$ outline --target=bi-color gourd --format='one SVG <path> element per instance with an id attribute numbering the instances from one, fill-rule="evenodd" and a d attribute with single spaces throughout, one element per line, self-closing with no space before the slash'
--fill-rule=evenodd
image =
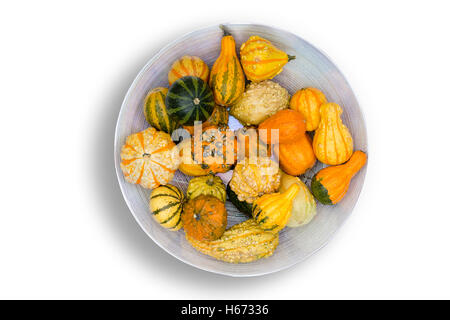
<path id="1" fill-rule="evenodd" d="M 145 117 L 148 123 L 157 129 L 166 132 L 170 134 L 179 127 L 178 121 L 173 118 L 169 116 L 165 103 L 165 99 L 168 91 L 168 88 L 158 87 L 153 89 L 149 92 L 144 100 L 143 111 Z"/>
<path id="2" fill-rule="evenodd" d="M 128 136 L 121 150 L 121 161 L 120 166 L 123 172 L 126 181 L 134 184 L 138 184 L 145 188 L 153 189 L 161 185 L 167 184 L 173 177 L 180 163 L 179 153 L 177 148 L 167 133 L 159 131 L 152 127 L 142 131 Z"/>
<path id="3" fill-rule="evenodd" d="M 201 78 L 204 82 L 208 82 L 209 69 L 206 63 L 200 58 L 196 56 L 192 56 L 186 55 L 181 58 L 176 60 L 172 65 L 169 71 L 168 76 L 169 85 L 171 85 L 177 80 L 183 77 L 188 76 L 193 76 Z"/>
<path id="4" fill-rule="evenodd" d="M 253 208 L 252 215 L 264 231 L 278 232 L 285 227 L 291 215 L 293 200 L 300 191 L 300 187 L 296 184 L 292 184 L 285 192 L 279 193 L 265 194 L 256 200 L 253 204 Z"/>
<path id="5" fill-rule="evenodd" d="M 172 231 L 178 231 L 182 226 L 181 214 L 185 197 L 182 191 L 175 186 L 168 184 L 157 187 L 151 191 L 149 204 L 150 210 L 153 217 L 160 225 Z"/>
<path id="6" fill-rule="evenodd" d="M 224 202 L 226 201 L 226 190 L 225 186 L 222 181 L 219 177 L 211 174 L 204 176 L 196 177 L 190 180 L 187 188 L 186 195 L 188 199 L 193 199 L 201 195 L 208 195 L 213 196 Z"/>
<path id="7" fill-rule="evenodd" d="M 291 56 L 274 46 L 270 41 L 258 36 L 252 36 L 244 43 L 243 43 L 240 49 L 241 62 L 247 79 L 253 82 L 259 82 L 265 80 L 272 79 L 281 72 L 284 65 L 289 61 L 295 59 L 295 56 Z"/>
<path id="8" fill-rule="evenodd" d="M 236 45 L 233 37 L 224 26 L 221 26 L 223 32 L 223 36 L 221 40 L 221 51 L 219 56 L 211 69 L 209 84 L 214 93 L 214 98 L 216 103 L 222 106 L 229 106 L 236 102 L 237 100 L 243 93 L 245 88 L 245 77 L 243 71 L 236 53 Z"/>
<path id="9" fill-rule="evenodd" d="M 352 178 L 365 164 L 367 160 L 367 155 L 361 151 L 355 151 L 348 162 L 342 165 L 326 167 L 315 174 L 311 182 L 311 190 L 317 200 L 321 202 L 322 204 L 331 205 L 335 204 L 342 200 L 348 190 Z"/>

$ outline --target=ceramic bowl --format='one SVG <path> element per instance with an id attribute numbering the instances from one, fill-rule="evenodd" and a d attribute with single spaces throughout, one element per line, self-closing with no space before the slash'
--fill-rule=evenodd
<path id="1" fill-rule="evenodd" d="M 307 225 L 297 228 L 285 228 L 280 233 L 279 246 L 271 257 L 245 264 L 231 264 L 219 261 L 198 252 L 186 242 L 184 231 L 171 232 L 163 228 L 152 218 L 148 203 L 150 190 L 126 182 L 120 168 L 120 150 L 128 135 L 143 130 L 149 126 L 144 117 L 142 110 L 143 100 L 150 89 L 161 86 L 168 87 L 167 75 L 172 62 L 184 55 L 192 55 L 199 56 L 211 67 L 219 54 L 222 32 L 218 25 L 192 32 L 170 43 L 149 60 L 137 76 L 127 93 L 120 111 L 115 134 L 115 163 L 117 176 L 124 198 L 136 220 L 149 237 L 167 252 L 185 263 L 207 271 L 230 276 L 256 276 L 276 272 L 294 265 L 306 259 L 326 244 L 351 213 L 363 186 L 367 165 L 353 179 L 347 194 L 339 204 L 332 206 L 325 206 L 318 204 L 316 217 Z M 366 127 L 362 112 L 350 86 L 340 71 L 325 54 L 295 34 L 264 25 L 248 24 L 227 24 L 226 26 L 235 38 L 238 47 L 252 35 L 258 35 L 269 40 L 276 46 L 291 55 L 295 55 L 296 59 L 289 62 L 274 80 L 287 89 L 291 95 L 302 87 L 316 87 L 324 93 L 329 101 L 337 103 L 343 107 L 342 121 L 349 128 L 354 140 L 354 150 L 368 151 Z M 228 221 L 229 226 L 248 218 L 227 201 Z M 178 171 L 171 183 L 185 191 L 190 178 Z M 324 166 L 319 163 L 302 178 L 307 184 L 313 174 Z M 234 119 L 230 118 L 230 128 L 237 129 L 241 125 Z M 231 171 L 220 176 L 226 184 L 231 177 Z"/>

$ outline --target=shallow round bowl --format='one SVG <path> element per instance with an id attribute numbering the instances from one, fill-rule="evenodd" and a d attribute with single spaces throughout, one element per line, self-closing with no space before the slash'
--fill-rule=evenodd
<path id="1" fill-rule="evenodd" d="M 303 261 L 326 244 L 350 214 L 356 203 L 364 182 L 366 166 L 353 178 L 347 194 L 341 202 L 334 206 L 323 206 L 318 204 L 318 213 L 311 223 L 303 227 L 295 228 L 286 228 L 280 232 L 279 246 L 271 257 L 245 264 L 231 264 L 219 261 L 194 250 L 185 239 L 184 231 L 171 232 L 163 228 L 152 218 L 148 203 L 150 190 L 126 182 L 120 168 L 120 150 L 128 135 L 143 130 L 149 126 L 146 122 L 142 110 L 143 100 L 150 89 L 161 86 L 168 87 L 167 75 L 172 62 L 184 55 L 192 55 L 199 56 L 211 67 L 219 54 L 222 32 L 219 26 L 212 26 L 188 34 L 171 43 L 164 48 L 149 61 L 137 76 L 126 95 L 118 118 L 115 136 L 115 162 L 117 175 L 124 198 L 135 218 L 144 231 L 163 249 L 183 262 L 207 271 L 232 276 L 256 276 L 276 272 Z M 303 87 L 315 87 L 323 91 L 329 101 L 337 103 L 343 107 L 342 119 L 352 133 L 355 150 L 367 151 L 367 137 L 364 119 L 355 97 L 348 83 L 340 71 L 325 54 L 301 38 L 291 33 L 268 26 L 251 24 L 227 24 L 228 28 L 236 40 L 237 48 L 252 35 L 258 35 L 269 40 L 276 46 L 291 55 L 295 55 L 296 59 L 289 62 L 274 80 L 287 89 L 291 95 Z M 227 202 L 228 220 L 229 226 L 246 219 L 245 215 L 237 211 L 231 203 Z M 185 190 L 190 178 L 178 171 L 171 183 Z M 323 165 L 319 163 L 302 178 L 307 182 Z M 239 125 L 235 119 L 230 119 L 230 127 L 235 130 Z M 231 172 L 220 176 L 226 183 L 231 177 Z"/>

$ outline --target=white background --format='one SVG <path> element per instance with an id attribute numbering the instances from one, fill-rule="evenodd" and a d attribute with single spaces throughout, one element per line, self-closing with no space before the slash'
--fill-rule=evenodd
<path id="1" fill-rule="evenodd" d="M 445 1 L 248 1 L 148 1 L 3 1 L 0 5 L 0 131 L 1 135 L 0 268 L 0 298 L 215 298 L 219 299 L 382 298 L 450 298 L 450 252 L 449 165 L 450 9 Z M 297 34 L 326 52 L 344 73 L 354 90 L 366 117 L 369 137 L 370 163 L 365 185 L 353 214 L 330 243 L 306 262 L 279 273 L 257 278 L 237 279 L 207 273 L 184 264 L 162 251 L 136 224 L 121 195 L 113 167 L 113 140 L 115 124 L 123 97 L 140 68 L 164 45 L 189 31 L 222 22 L 252 22 L 273 25 Z"/>

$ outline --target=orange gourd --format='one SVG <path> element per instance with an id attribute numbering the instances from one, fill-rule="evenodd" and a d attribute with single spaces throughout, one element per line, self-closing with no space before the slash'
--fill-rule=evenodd
<path id="1" fill-rule="evenodd" d="M 226 228 L 227 222 L 227 214 L 224 203 L 214 196 L 208 195 L 202 195 L 190 200 L 184 205 L 182 216 L 181 215 L 183 226 L 187 235 L 195 240 L 204 241 L 208 241 L 215 240 L 221 237 Z"/>
<path id="2" fill-rule="evenodd" d="M 153 189 L 161 185 L 167 184 L 173 177 L 179 165 L 180 161 L 178 150 L 168 134 L 151 127 L 143 131 L 128 136 L 125 143 L 122 147 L 121 152 L 121 161 L 120 166 L 123 172 L 126 181 L 134 184 L 138 184 L 145 188 Z"/>
<path id="3" fill-rule="evenodd" d="M 172 65 L 168 75 L 169 86 L 170 85 L 180 78 L 187 76 L 194 76 L 200 78 L 207 83 L 209 74 L 209 69 L 205 62 L 201 59 L 199 57 L 186 55 L 179 59 L 175 61 Z"/>
<path id="4" fill-rule="evenodd" d="M 195 148 L 196 141 L 194 136 L 194 147 L 193 152 L 196 159 L 202 159 L 202 167 L 209 170 L 212 173 L 221 173 L 229 171 L 236 161 L 236 145 L 234 135 L 232 131 L 228 131 L 228 126 L 211 126 L 204 129 L 201 138 L 201 148 Z"/>
<path id="5" fill-rule="evenodd" d="M 305 120 L 301 113 L 294 110 L 289 109 L 285 109 L 279 111 L 274 115 L 270 117 L 261 123 L 258 128 L 260 133 L 261 140 L 269 144 L 277 143 L 276 141 L 271 141 L 271 130 L 278 129 L 279 136 L 278 137 L 278 143 L 282 144 L 283 143 L 290 143 L 302 138 L 305 134 L 306 129 L 305 124 Z M 261 130 L 266 130 L 265 133 Z"/>
<path id="6" fill-rule="evenodd" d="M 256 127 L 244 127 L 235 131 L 237 141 L 237 145 L 238 161 L 243 160 L 246 156 L 247 158 L 260 157 L 271 157 L 270 145 L 265 143 L 259 138 L 258 131 Z"/>
<path id="7" fill-rule="evenodd" d="M 299 112 L 303 115 L 306 121 L 306 131 L 312 131 L 316 130 L 319 124 L 320 120 L 320 114 L 319 110 L 321 105 L 327 102 L 325 95 L 319 90 L 315 88 L 304 88 L 297 91 L 292 97 L 290 101 L 290 108 Z"/>
<path id="8" fill-rule="evenodd" d="M 339 105 L 335 103 L 326 103 L 321 105 L 320 110 L 320 122 L 313 139 L 313 150 L 318 160 L 329 165 L 336 165 L 344 163 L 349 159 L 353 152 L 353 139 L 347 127 L 343 123 L 340 117 L 343 111 Z"/>
<path id="9" fill-rule="evenodd" d="M 245 89 L 245 77 L 243 71 L 236 53 L 236 45 L 233 37 L 222 25 L 221 27 L 224 33 L 221 42 L 221 51 L 211 70 L 209 84 L 214 94 L 215 102 L 222 106 L 229 106 L 236 102 L 239 97 L 241 96 Z"/>
<path id="10" fill-rule="evenodd" d="M 187 175 L 192 176 L 202 176 L 211 173 L 208 169 L 203 167 L 201 163 L 195 162 L 194 159 L 192 149 L 193 139 L 188 139 L 183 141 L 178 145 L 179 153 L 181 160 L 180 164 L 178 168 L 181 172 Z"/>
<path id="11" fill-rule="evenodd" d="M 351 180 L 358 171 L 366 164 L 367 156 L 363 151 L 355 151 L 348 162 L 344 164 L 336 166 L 331 166 L 323 169 L 316 173 L 311 182 L 311 190 L 313 194 L 321 203 L 329 205 L 338 203 L 344 197 L 348 190 Z"/>
<path id="12" fill-rule="evenodd" d="M 290 175 L 297 176 L 305 173 L 306 171 L 314 166 L 316 162 L 316 158 L 312 146 L 311 139 L 306 133 L 303 137 L 291 143 L 279 144 L 278 149 L 278 157 L 280 165 L 283 171 Z"/>

